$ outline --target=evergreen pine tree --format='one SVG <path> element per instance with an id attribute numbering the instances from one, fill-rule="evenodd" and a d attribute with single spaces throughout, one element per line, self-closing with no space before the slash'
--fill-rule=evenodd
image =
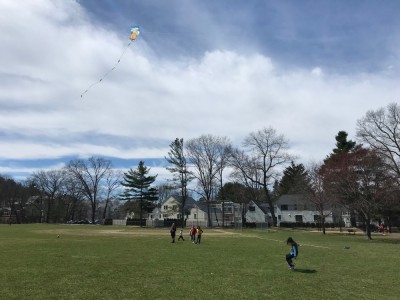
<path id="1" fill-rule="evenodd" d="M 305 192 L 309 188 L 309 184 L 308 175 L 302 163 L 297 165 L 292 161 L 290 166 L 289 166 L 284 170 L 284 174 L 282 178 L 279 183 L 279 195 L 288 194 L 300 194 Z"/>
<path id="2" fill-rule="evenodd" d="M 154 202 L 158 200 L 158 193 L 157 189 L 151 186 L 156 179 L 157 175 L 153 176 L 147 175 L 150 171 L 150 169 L 146 167 L 143 161 L 140 161 L 138 166 L 136 170 L 130 169 L 128 172 L 124 173 L 124 177 L 121 185 L 125 187 L 125 190 L 121 197 L 122 200 L 134 201 L 139 202 L 139 206 L 140 220 L 144 219 L 143 218 L 143 211 L 147 212 L 151 211 L 154 207 Z"/>

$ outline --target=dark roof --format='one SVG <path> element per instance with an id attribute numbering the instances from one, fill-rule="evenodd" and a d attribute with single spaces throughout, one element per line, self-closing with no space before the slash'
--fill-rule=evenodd
<path id="1" fill-rule="evenodd" d="M 198 202 L 196 201 L 191 197 L 187 197 L 187 198 L 185 202 L 185 208 L 190 208 L 196 206 L 194 205 L 198 205 Z M 165 200 L 162 204 L 163 206 L 164 204 L 164 203 L 168 201 L 171 197 L 175 199 L 179 202 L 182 197 L 180 196 L 172 195 L 174 196 L 171 196 Z"/>
<path id="2" fill-rule="evenodd" d="M 264 214 L 268 214 L 269 212 L 269 207 L 268 203 L 265 203 L 257 201 L 251 200 L 246 206 L 248 207 L 252 205 L 253 204 L 260 208 L 260 209 Z"/>
<path id="3" fill-rule="evenodd" d="M 312 202 L 307 199 L 304 195 L 298 194 L 286 194 L 281 196 L 280 196 L 277 202 L 277 205 L 281 205 L 284 204 L 288 205 L 297 204 L 312 204 Z"/>

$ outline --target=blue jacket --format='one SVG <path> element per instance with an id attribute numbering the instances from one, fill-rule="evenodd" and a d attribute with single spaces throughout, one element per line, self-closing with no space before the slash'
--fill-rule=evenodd
<path id="1" fill-rule="evenodd" d="M 291 249 L 290 254 L 295 257 L 299 256 L 298 255 L 298 245 L 299 244 L 295 243 L 291 245 Z"/>

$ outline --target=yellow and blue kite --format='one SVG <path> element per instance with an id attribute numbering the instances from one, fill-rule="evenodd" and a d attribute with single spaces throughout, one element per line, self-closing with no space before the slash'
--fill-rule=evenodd
<path id="1" fill-rule="evenodd" d="M 140 27 L 138 26 L 132 26 L 131 28 L 130 41 L 122 53 L 120 57 L 114 66 L 97 81 L 92 84 L 81 94 L 81 98 L 82 98 L 84 94 L 88 92 L 93 86 L 101 82 L 115 69 L 120 62 L 126 51 L 133 41 L 139 36 L 140 32 Z"/>

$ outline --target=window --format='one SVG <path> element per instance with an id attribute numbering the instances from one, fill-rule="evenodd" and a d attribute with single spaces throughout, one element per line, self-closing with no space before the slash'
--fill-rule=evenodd
<path id="1" fill-rule="evenodd" d="M 173 205 L 172 208 L 174 210 L 176 210 L 177 206 L 175 205 Z"/>
<path id="2" fill-rule="evenodd" d="M 233 211 L 231 206 L 224 206 L 224 213 L 233 213 Z"/>
<path id="3" fill-rule="evenodd" d="M 194 219 L 197 219 L 197 215 L 195 213 L 194 215 Z"/>
<path id="4" fill-rule="evenodd" d="M 255 212 L 255 206 L 249 206 L 249 211 L 251 212 Z"/>
<path id="5" fill-rule="evenodd" d="M 163 209 L 164 207 L 164 210 L 168 210 L 168 205 L 164 205 Z"/>
<path id="6" fill-rule="evenodd" d="M 281 205 L 281 210 L 283 211 L 287 211 L 288 209 L 288 205 Z"/>
<path id="7" fill-rule="evenodd" d="M 295 218 L 296 222 L 301 222 L 299 223 L 303 222 L 303 216 L 301 215 L 295 215 Z"/>
<path id="8" fill-rule="evenodd" d="M 320 222 L 321 218 L 320 219 L 320 215 L 314 215 L 314 222 Z"/>
<path id="9" fill-rule="evenodd" d="M 281 221 L 281 215 L 278 215 L 278 220 Z"/>

